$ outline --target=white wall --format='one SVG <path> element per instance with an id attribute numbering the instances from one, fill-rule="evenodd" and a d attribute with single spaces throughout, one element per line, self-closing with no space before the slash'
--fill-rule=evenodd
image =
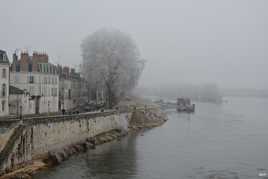
<path id="1" fill-rule="evenodd" d="M 59 99 L 59 76 L 54 74 L 41 73 L 37 72 L 11 72 L 10 75 L 10 84 L 20 89 L 25 90 L 30 93 L 31 96 L 40 96 L 39 111 L 40 113 L 57 112 L 59 111 L 58 107 Z M 32 84 L 29 81 L 30 76 L 33 76 L 34 80 Z"/>
<path id="2" fill-rule="evenodd" d="M 70 97 L 69 99 L 69 90 L 71 90 L 71 91 L 72 92 L 71 84 L 72 83 L 71 80 L 65 79 L 60 79 L 59 86 L 60 95 L 61 109 L 63 109 L 67 110 L 71 109 L 75 107 L 73 101 L 72 97 L 72 93 L 71 93 L 71 99 Z"/>
<path id="3" fill-rule="evenodd" d="M 39 112 L 42 113 L 56 112 L 60 111 L 58 109 L 58 101 L 59 101 L 58 97 L 46 96 L 42 96 L 40 99 L 40 108 Z"/>
<path id="4" fill-rule="evenodd" d="M 12 115 L 20 115 L 20 105 L 22 108 L 22 115 L 29 114 L 35 114 L 35 102 L 34 100 L 30 100 L 30 96 L 25 94 L 19 94 L 21 95 L 13 94 L 9 96 L 9 113 Z"/>

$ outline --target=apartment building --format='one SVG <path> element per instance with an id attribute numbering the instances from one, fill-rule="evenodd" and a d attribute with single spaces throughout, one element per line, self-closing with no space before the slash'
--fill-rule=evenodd
<path id="1" fill-rule="evenodd" d="M 47 54 L 34 52 L 31 57 L 27 52 L 21 52 L 20 58 L 15 54 L 13 54 L 13 61 L 11 65 L 10 78 L 10 85 L 11 85 L 24 91 L 29 94 L 30 98 L 35 103 L 29 102 L 28 105 L 24 105 L 22 111 L 31 111 L 30 113 L 38 114 L 43 113 L 47 113 L 58 112 L 59 95 L 59 76 L 57 70 L 57 66 L 53 65 L 54 64 L 49 63 L 49 58 Z"/>

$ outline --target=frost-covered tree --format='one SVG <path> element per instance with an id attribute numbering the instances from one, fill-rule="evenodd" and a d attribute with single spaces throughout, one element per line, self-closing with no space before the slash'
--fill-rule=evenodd
<path id="1" fill-rule="evenodd" d="M 102 29 L 92 34 L 85 38 L 81 45 L 82 53 L 83 60 L 82 69 L 83 74 L 88 82 L 90 87 L 90 91 L 95 92 L 102 90 L 105 92 L 107 107 L 112 108 L 118 101 L 122 96 L 126 95 L 129 91 L 135 87 L 137 83 L 144 66 L 143 60 L 140 60 L 140 54 L 136 45 L 130 36 L 118 30 Z"/>

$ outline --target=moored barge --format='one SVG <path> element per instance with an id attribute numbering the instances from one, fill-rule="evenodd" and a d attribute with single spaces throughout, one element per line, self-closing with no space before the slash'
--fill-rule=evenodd
<path id="1" fill-rule="evenodd" d="M 191 113 L 195 112 L 195 104 L 192 104 L 190 99 L 188 98 L 178 98 L 177 101 L 177 111 L 180 112 L 184 112 Z"/>

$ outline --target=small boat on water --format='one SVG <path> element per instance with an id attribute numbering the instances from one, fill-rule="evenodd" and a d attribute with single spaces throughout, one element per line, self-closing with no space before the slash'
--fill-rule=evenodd
<path id="1" fill-rule="evenodd" d="M 184 112 L 191 113 L 195 112 L 195 104 L 191 104 L 191 100 L 188 98 L 178 98 L 177 101 L 177 111 L 180 112 Z"/>

